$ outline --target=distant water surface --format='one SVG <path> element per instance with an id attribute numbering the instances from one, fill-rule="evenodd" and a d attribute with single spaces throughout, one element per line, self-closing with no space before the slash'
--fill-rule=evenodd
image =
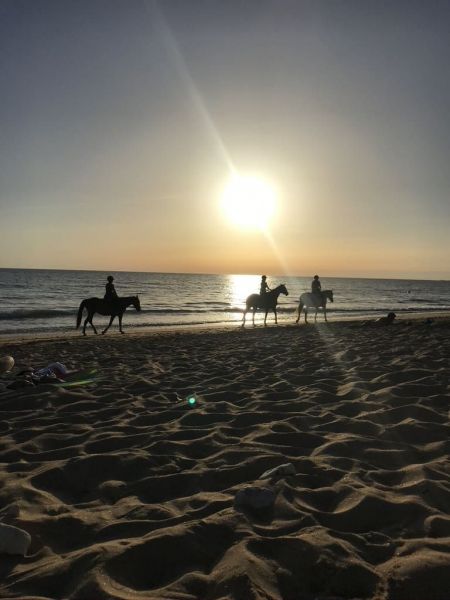
<path id="1" fill-rule="evenodd" d="M 236 324 L 241 320 L 246 296 L 259 291 L 260 275 L 223 275 L 82 271 L 50 270 L 0 269 L 0 333 L 25 333 L 62 332 L 74 330 L 77 311 L 81 300 L 94 296 L 103 297 L 107 274 L 113 274 L 117 291 L 120 296 L 140 295 L 142 310 L 140 314 L 130 307 L 124 316 L 124 326 L 129 328 L 156 327 L 173 327 L 209 324 L 221 325 Z M 412 312 L 443 311 L 450 310 L 450 281 L 438 281 L 338 278 L 322 277 L 322 289 L 333 289 L 335 302 L 328 305 L 330 319 L 340 319 L 353 316 L 374 317 L 394 310 L 398 314 Z M 269 277 L 270 288 L 285 282 L 290 296 L 280 296 L 279 323 L 292 321 L 300 293 L 310 290 L 311 277 Z M 100 325 L 108 322 L 108 318 L 97 315 L 93 320 Z"/>

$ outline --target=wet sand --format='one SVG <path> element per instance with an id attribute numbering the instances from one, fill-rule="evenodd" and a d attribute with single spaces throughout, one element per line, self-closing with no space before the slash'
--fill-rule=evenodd
<path id="1" fill-rule="evenodd" d="M 450 318 L 434 319 L 430 325 L 422 318 L 382 327 L 357 322 L 184 332 L 167 332 L 18 341 L 2 340 L 0 355 L 12 354 L 18 367 L 41 367 L 58 360 L 71 369 L 97 369 L 93 381 L 72 388 L 44 384 L 12 391 L 0 387 L 0 522 L 22 528 L 32 536 L 27 557 L 2 555 L 0 566 L 0 596 L 82 599 L 235 600 L 332 600 L 341 599 L 404 600 L 447 600 L 450 596 L 450 525 L 449 396 Z M 248 486 L 261 486 L 277 494 L 273 507 L 266 509 L 236 509 L 235 494 Z M 296 474 L 272 479 L 258 479 L 267 469 L 291 462 Z M 197 392 L 197 403 L 190 407 L 185 396 Z"/>

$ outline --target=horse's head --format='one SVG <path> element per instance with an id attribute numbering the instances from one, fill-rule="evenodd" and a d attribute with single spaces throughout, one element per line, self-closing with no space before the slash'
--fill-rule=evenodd
<path id="1" fill-rule="evenodd" d="M 141 311 L 141 307 L 139 297 L 137 296 L 133 296 L 132 299 L 132 304 L 135 308 L 137 311 Z"/>
<path id="2" fill-rule="evenodd" d="M 328 299 L 332 302 L 334 302 L 333 294 L 333 290 L 326 290 L 326 294 Z"/>
<path id="3" fill-rule="evenodd" d="M 288 295 L 289 295 L 288 291 L 284 283 L 279 286 L 279 292 L 287 296 Z"/>

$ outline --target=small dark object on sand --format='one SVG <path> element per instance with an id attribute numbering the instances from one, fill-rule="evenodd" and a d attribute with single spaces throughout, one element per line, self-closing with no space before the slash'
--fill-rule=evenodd
<path id="1" fill-rule="evenodd" d="M 236 509 L 242 508 L 265 509 L 272 508 L 275 502 L 276 494 L 270 489 L 262 487 L 255 487 L 251 486 L 239 490 L 235 497 L 234 504 Z"/>
<path id="2" fill-rule="evenodd" d="M 393 312 L 389 312 L 387 316 L 386 317 L 382 317 L 377 320 L 378 323 L 383 324 L 389 325 L 390 324 L 395 320 L 396 316 L 397 315 Z"/>
<path id="3" fill-rule="evenodd" d="M 34 383 L 29 379 L 27 378 L 23 378 L 25 379 L 18 379 L 13 381 L 8 385 L 7 385 L 6 389 L 13 390 L 19 389 L 27 387 L 34 387 Z"/>
<path id="4" fill-rule="evenodd" d="M 393 312 L 389 312 L 386 317 L 381 317 L 377 319 L 374 321 L 365 321 L 361 324 L 364 326 L 378 326 L 391 325 L 395 319 L 397 315 Z"/>

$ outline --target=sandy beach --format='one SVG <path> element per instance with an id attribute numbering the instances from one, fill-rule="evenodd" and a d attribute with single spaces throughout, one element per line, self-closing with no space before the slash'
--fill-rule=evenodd
<path id="1" fill-rule="evenodd" d="M 381 327 L 357 322 L 155 333 L 2 341 L 0 355 L 12 355 L 17 363 L 10 377 L 0 382 L 0 521 L 29 532 L 32 542 L 26 556 L 1 555 L 0 596 L 4 598 L 207 600 L 447 600 L 450 596 L 450 524 L 449 397 L 450 317 L 427 321 L 425 317 Z M 22 367 L 42 367 L 56 360 L 84 374 L 75 386 L 60 386 L 49 383 L 13 390 L 5 388 Z M 262 488 L 268 503 L 256 507 L 234 502 L 250 488 Z M 284 464 L 292 465 L 284 472 L 260 479 L 266 471 Z"/>

